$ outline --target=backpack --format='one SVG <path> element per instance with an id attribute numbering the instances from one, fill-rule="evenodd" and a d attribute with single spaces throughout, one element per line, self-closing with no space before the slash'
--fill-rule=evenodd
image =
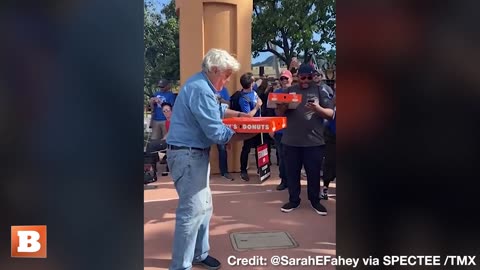
<path id="1" fill-rule="evenodd" d="M 241 97 L 241 90 L 237 91 L 230 97 L 230 109 L 237 111 L 241 111 L 241 107 L 240 106 L 239 101 Z"/>

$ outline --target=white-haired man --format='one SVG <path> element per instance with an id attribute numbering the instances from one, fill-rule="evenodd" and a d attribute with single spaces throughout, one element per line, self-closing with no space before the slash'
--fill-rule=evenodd
<path id="1" fill-rule="evenodd" d="M 240 65 L 236 59 L 226 51 L 212 48 L 204 57 L 202 65 L 202 71 L 189 78 L 182 87 L 176 100 L 175 107 L 171 118 L 170 129 L 167 138 L 167 161 L 179 199 L 176 215 L 176 221 L 171 264 L 169 270 L 191 269 L 193 264 L 199 264 L 208 269 L 219 269 L 221 265 L 219 261 L 209 255 L 209 224 L 213 208 L 209 184 L 210 166 L 209 161 L 210 145 L 215 144 L 225 144 L 230 141 L 242 141 L 256 135 L 254 134 L 237 134 L 222 123 L 222 118 L 229 117 L 248 117 L 247 114 L 228 109 L 226 105 L 218 102 L 216 93 L 221 90 L 230 79 L 231 75 L 239 70 Z"/>

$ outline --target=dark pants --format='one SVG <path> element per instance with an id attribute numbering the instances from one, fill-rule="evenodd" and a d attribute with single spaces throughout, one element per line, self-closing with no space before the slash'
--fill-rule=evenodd
<path id="1" fill-rule="evenodd" d="M 307 175 L 307 187 L 308 199 L 313 203 L 320 201 L 320 173 L 322 161 L 325 151 L 325 146 L 305 147 L 297 147 L 284 145 L 285 161 L 287 178 L 287 182 L 289 193 L 289 201 L 295 204 L 300 203 L 301 199 L 300 198 L 301 186 L 300 182 L 302 165 L 304 167 Z"/>
<path id="2" fill-rule="evenodd" d="M 325 162 L 324 173 L 323 178 L 325 187 L 328 188 L 330 182 L 333 181 L 336 177 L 336 143 L 335 139 L 331 140 L 326 141 L 326 147 Z"/>
<path id="3" fill-rule="evenodd" d="M 148 143 L 146 148 L 146 152 L 149 153 L 166 150 L 167 148 L 167 144 L 165 140 L 160 140 L 162 139 L 158 140 L 152 140 Z M 160 160 L 160 163 L 166 163 L 166 155 L 163 160 Z M 165 172 L 169 172 L 169 168 L 167 163 L 165 170 Z M 156 165 L 157 164 L 153 165 L 156 166 Z"/>
<path id="4" fill-rule="evenodd" d="M 219 167 L 221 175 L 228 173 L 228 172 L 227 153 L 225 145 L 217 145 L 219 161 Z"/>
<path id="5" fill-rule="evenodd" d="M 287 184 L 286 182 L 286 178 L 285 159 L 284 146 L 281 142 L 282 136 L 282 134 L 274 134 L 275 144 L 277 157 L 279 165 L 279 176 L 281 179 L 282 183 Z"/>
<path id="6" fill-rule="evenodd" d="M 254 137 L 250 139 L 244 141 L 242 149 L 240 158 L 241 166 L 240 165 L 241 172 L 245 172 L 248 170 L 246 170 L 248 163 L 248 158 L 250 151 L 251 147 L 255 149 L 255 158 L 257 166 L 257 170 L 258 168 L 258 154 L 255 148 L 261 145 L 261 134 L 259 134 Z M 271 143 L 272 141 L 269 135 L 265 133 L 264 135 L 263 133 L 263 144 L 267 144 L 268 150 L 268 156 L 271 163 Z"/>
<path id="7" fill-rule="evenodd" d="M 255 148 L 258 146 L 260 144 L 258 135 L 252 138 L 244 141 L 243 144 L 240 157 L 240 169 L 243 174 L 243 172 L 247 173 L 248 158 L 251 148 Z M 256 150 L 256 148 L 255 150 L 255 162 L 257 166 L 257 170 L 258 168 L 258 154 Z"/>
<path id="8" fill-rule="evenodd" d="M 158 151 L 162 151 L 167 149 L 167 145 L 165 140 L 152 140 L 147 144 L 146 151 L 148 153 L 150 153 Z"/>

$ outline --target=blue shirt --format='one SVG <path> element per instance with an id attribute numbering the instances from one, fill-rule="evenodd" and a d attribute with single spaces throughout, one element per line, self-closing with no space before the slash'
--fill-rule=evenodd
<path id="1" fill-rule="evenodd" d="M 280 89 L 274 90 L 274 93 L 283 93 L 285 92 L 282 88 L 278 88 Z M 276 131 L 275 130 L 275 134 L 279 134 L 282 135 L 283 133 L 283 129 L 281 129 Z"/>
<path id="2" fill-rule="evenodd" d="M 256 83 L 257 82 L 253 83 L 253 85 L 252 90 L 256 92 L 258 89 L 258 87 Z"/>
<path id="3" fill-rule="evenodd" d="M 241 110 L 241 112 L 248 113 L 254 109 L 257 103 L 258 98 L 259 98 L 257 93 L 255 91 L 245 92 L 242 89 L 241 96 L 239 99 L 239 103 Z M 260 116 L 260 111 L 256 111 L 258 112 L 253 116 L 256 117 Z"/>
<path id="4" fill-rule="evenodd" d="M 155 93 L 155 97 L 157 97 L 160 99 L 160 103 L 154 103 L 153 118 L 153 120 L 158 121 L 164 121 L 167 119 L 166 118 L 161 107 L 161 104 L 165 102 L 169 103 L 173 106 L 175 102 L 175 95 L 170 91 L 157 91 L 159 92 Z"/>
<path id="5" fill-rule="evenodd" d="M 176 100 L 175 108 L 172 112 L 170 127 L 166 142 L 171 145 L 201 148 L 207 148 L 214 144 L 225 144 L 230 140 L 234 133 L 234 131 L 223 124 L 222 119 L 226 110 L 226 106 L 221 106 L 218 102 L 216 96 L 216 90 L 203 72 L 199 72 L 188 79 L 182 87 Z"/>

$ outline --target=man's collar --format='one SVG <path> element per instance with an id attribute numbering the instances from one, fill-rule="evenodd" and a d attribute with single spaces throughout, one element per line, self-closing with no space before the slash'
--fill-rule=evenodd
<path id="1" fill-rule="evenodd" d="M 201 73 L 203 77 L 204 77 L 207 82 L 207 83 L 210 87 L 214 94 L 216 94 L 218 92 L 213 85 L 209 79 L 207 75 L 203 70 Z"/>

